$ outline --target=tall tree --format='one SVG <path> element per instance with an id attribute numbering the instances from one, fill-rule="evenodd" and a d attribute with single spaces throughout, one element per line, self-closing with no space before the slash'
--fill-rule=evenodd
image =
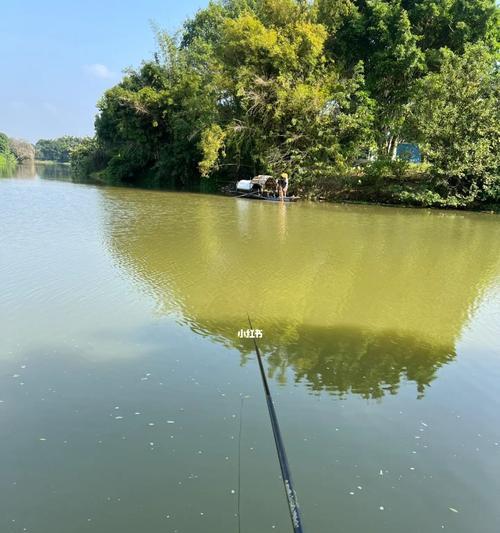
<path id="1" fill-rule="evenodd" d="M 367 87 L 377 103 L 376 128 L 380 155 L 390 155 L 394 157 L 398 142 L 401 137 L 411 135 L 406 128 L 406 122 L 416 80 L 423 78 L 428 72 L 438 70 L 442 56 L 440 50 L 444 47 L 462 54 L 467 43 L 483 41 L 493 50 L 498 39 L 498 11 L 494 0 L 316 0 L 318 17 L 326 22 L 329 32 L 327 43 L 328 54 L 347 69 L 352 68 L 361 59 L 365 65 Z"/>
<path id="2" fill-rule="evenodd" d="M 468 205 L 478 200 L 500 202 L 500 74 L 494 57 L 483 44 L 467 45 L 463 56 L 444 49 L 441 69 L 435 73 L 431 73 L 418 83 L 413 109 L 413 113 L 419 138 L 433 167 L 437 189 L 445 196 L 454 196 L 460 205 Z"/>
<path id="3" fill-rule="evenodd" d="M 323 51 L 327 34 L 324 25 L 310 22 L 308 13 L 301 10 L 301 4 L 294 9 L 270 11 L 264 19 L 267 25 L 254 14 L 246 14 L 234 19 L 228 19 L 223 27 L 221 45 L 216 50 L 222 66 L 225 99 L 223 104 L 232 108 L 231 119 L 223 124 L 224 134 L 219 140 L 225 156 L 250 163 L 251 172 L 293 170 L 299 175 L 325 165 L 332 171 L 339 171 L 359 149 L 360 144 L 369 142 L 367 132 L 371 123 L 369 99 L 363 89 L 363 75 L 361 66 L 350 79 L 343 79 L 337 70 L 326 63 Z M 208 154 L 213 154 L 213 143 L 210 142 Z"/>

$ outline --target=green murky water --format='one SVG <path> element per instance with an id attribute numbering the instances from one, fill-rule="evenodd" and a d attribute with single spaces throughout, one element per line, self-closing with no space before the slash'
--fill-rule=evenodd
<path id="1" fill-rule="evenodd" d="M 272 205 L 240 199 L 81 185 L 65 181 L 65 169 L 39 167 L 20 171 L 18 177 L 0 180 L 0 460 L 0 531 L 50 533 L 237 532 L 239 423 L 242 415 L 241 457 L 241 532 L 291 531 L 268 416 L 251 342 L 237 337 L 238 330 L 247 327 L 247 311 L 264 334 L 261 344 L 308 533 L 414 533 L 438 531 L 496 533 L 500 528 L 500 217 L 486 214 L 329 205 Z"/>

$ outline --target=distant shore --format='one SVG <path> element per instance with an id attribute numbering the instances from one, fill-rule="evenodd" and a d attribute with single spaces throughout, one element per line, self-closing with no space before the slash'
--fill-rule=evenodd
<path id="1" fill-rule="evenodd" d="M 43 160 L 35 159 L 34 162 L 35 164 L 48 165 L 55 165 L 55 164 L 59 165 L 70 166 L 70 163 L 68 162 L 63 162 L 51 160 Z"/>

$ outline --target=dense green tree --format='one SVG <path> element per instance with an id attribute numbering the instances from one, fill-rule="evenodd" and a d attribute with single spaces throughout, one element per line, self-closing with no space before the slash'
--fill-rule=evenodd
<path id="1" fill-rule="evenodd" d="M 419 46 L 426 54 L 429 66 L 432 67 L 439 63 L 439 56 L 436 52 L 445 47 L 457 53 L 463 53 L 466 44 L 481 41 L 487 41 L 490 47 L 494 47 L 498 34 L 498 18 L 495 0 L 403 0 L 402 5 L 408 11 L 414 32 L 419 38 Z"/>
<path id="2" fill-rule="evenodd" d="M 9 169 L 16 164 L 16 159 L 10 148 L 10 141 L 8 136 L 0 131 L 0 170 L 5 168 Z"/>
<path id="3" fill-rule="evenodd" d="M 9 143 L 9 139 L 7 135 L 3 133 L 0 132 L 0 154 L 6 154 L 10 152 Z"/>
<path id="4" fill-rule="evenodd" d="M 339 172 L 363 143 L 369 144 L 368 132 L 371 124 L 369 100 L 363 89 L 363 67 L 359 66 L 355 74 L 346 78 L 324 58 L 324 46 L 327 35 L 325 26 L 311 21 L 311 12 L 307 11 L 303 3 L 256 2 L 252 13 L 247 12 L 234 19 L 227 19 L 221 31 L 221 45 L 215 49 L 222 66 L 226 108 L 232 109 L 231 118 L 225 125 L 225 159 L 236 162 L 238 171 L 253 173 L 289 171 L 299 178 L 307 172 L 311 178 L 318 170 Z"/>
<path id="5" fill-rule="evenodd" d="M 245 14 L 235 19 L 227 19 L 222 29 L 222 44 L 215 51 L 221 66 L 221 86 L 224 96 L 218 119 L 224 134 L 218 137 L 220 149 L 224 146 L 224 160 L 247 166 L 247 173 L 293 171 L 298 179 L 308 171 L 314 174 L 315 170 L 327 168 L 334 173 L 345 167 L 351 158 L 357 155 L 361 143 L 368 143 L 371 120 L 369 100 L 363 89 L 363 76 L 361 65 L 350 79 L 344 79 L 337 70 L 326 64 L 323 51 L 327 35 L 324 25 L 311 23 L 297 5 L 297 9 L 276 10 L 268 13 L 268 27 L 253 14 Z M 208 158 L 215 163 L 213 156 L 213 137 L 209 137 Z M 201 163 L 205 169 L 207 161 L 203 159 Z"/>
<path id="6" fill-rule="evenodd" d="M 186 48 L 192 45 L 195 40 L 197 40 L 212 44 L 218 43 L 220 38 L 220 32 L 227 14 L 227 10 L 220 3 L 216 3 L 211 1 L 206 9 L 200 10 L 193 18 L 188 20 L 184 25 L 181 43 L 181 48 Z"/>
<path id="7" fill-rule="evenodd" d="M 466 44 L 481 41 L 487 42 L 492 49 L 498 37 L 498 11 L 493 0 L 316 0 L 318 17 L 326 23 L 329 29 L 328 53 L 347 68 L 351 68 L 361 59 L 365 65 L 367 87 L 377 104 L 376 132 L 380 156 L 391 155 L 394 159 L 398 141 L 413 134 L 407 130 L 408 106 L 412 99 L 415 81 L 425 76 L 429 70 L 438 70 L 442 47 L 446 47 L 458 53 L 463 53 Z"/>
<path id="8" fill-rule="evenodd" d="M 212 72 L 207 62 L 210 58 L 199 54 L 193 44 L 193 51 L 179 49 L 167 35 L 159 35 L 161 58 L 157 55 L 157 61 L 144 63 L 139 70 L 130 70 L 121 83 L 109 90 L 98 104 L 100 113 L 96 121 L 96 131 L 101 149 L 108 155 L 109 161 L 106 172 L 109 179 L 136 183 L 146 176 L 148 184 L 165 185 L 174 182 L 187 184 L 196 176 L 200 153 L 197 143 L 205 126 L 210 123 L 209 116 L 215 112 L 216 96 L 212 90 L 213 82 L 207 76 L 207 72 Z"/>
<path id="9" fill-rule="evenodd" d="M 458 204 L 467 205 L 477 200 L 500 201 L 500 76 L 494 57 L 483 44 L 467 46 L 463 55 L 455 54 L 449 50 L 443 50 L 442 66 L 439 72 L 429 74 L 418 85 L 413 108 L 414 118 L 421 143 L 433 168 L 437 189 L 445 196 L 452 195 Z"/>
<path id="10" fill-rule="evenodd" d="M 366 31 L 365 35 L 368 54 L 366 58 L 366 67 L 368 72 L 367 83 L 378 105 L 377 122 L 378 143 L 382 152 L 395 158 L 397 146 L 403 135 L 408 103 L 413 90 L 414 80 L 424 72 L 424 56 L 418 45 L 418 40 L 412 29 L 407 11 L 397 2 L 389 3 L 378 1 L 370 3 L 366 18 Z"/>

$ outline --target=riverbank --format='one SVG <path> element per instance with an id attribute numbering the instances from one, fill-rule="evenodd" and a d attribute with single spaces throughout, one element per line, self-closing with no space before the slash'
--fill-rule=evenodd
<path id="1" fill-rule="evenodd" d="M 373 183 L 360 177 L 351 178 L 333 178 L 314 185 L 297 187 L 291 187 L 290 194 L 295 194 L 305 201 L 323 203 L 369 205 L 375 205 L 389 207 L 403 207 L 417 209 L 442 209 L 491 213 L 500 213 L 500 204 L 478 203 L 474 205 L 462 206 L 441 197 L 436 193 L 431 191 L 432 182 L 429 178 L 416 177 L 412 179 L 396 180 L 389 180 Z M 140 180 L 136 183 L 111 183 L 106 180 L 106 172 L 92 172 L 85 178 L 80 177 L 78 181 L 97 185 L 166 191 L 178 191 L 195 192 L 228 196 L 234 196 L 236 192 L 234 182 L 219 182 L 214 179 L 204 179 L 199 184 L 182 187 L 158 187 L 144 180 Z"/>
<path id="2" fill-rule="evenodd" d="M 435 185 L 435 181 L 429 177 L 410 178 L 398 180 L 390 180 L 375 182 L 361 178 L 356 179 L 334 180 L 328 180 L 308 188 L 300 189 L 298 194 L 313 201 L 324 201 L 338 203 L 356 203 L 418 208 L 452 209 L 474 211 L 489 211 L 500 212 L 500 203 L 471 201 L 466 197 L 458 195 L 448 196 L 440 194 Z"/>

